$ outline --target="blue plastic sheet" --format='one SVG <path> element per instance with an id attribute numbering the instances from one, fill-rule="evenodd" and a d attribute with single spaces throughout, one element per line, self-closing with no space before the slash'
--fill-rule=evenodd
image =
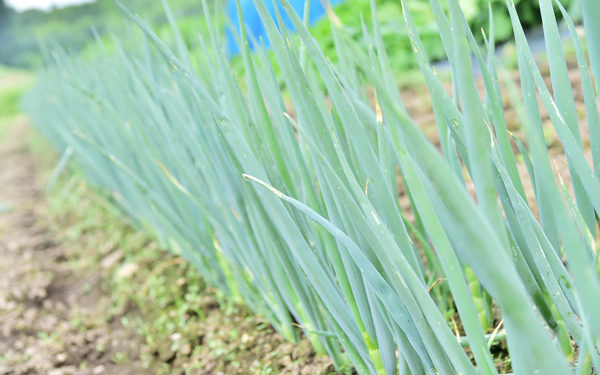
<path id="1" fill-rule="evenodd" d="M 267 47 L 270 45 L 266 31 L 252 0 L 240 0 L 243 15 L 247 33 L 251 33 L 255 38 L 258 43 L 261 37 Z M 311 0 L 310 7 L 310 24 L 314 23 L 326 13 L 322 3 L 323 0 Z M 228 8 L 227 10 L 228 16 L 239 35 L 240 27 L 235 0 L 228 0 Z M 231 28 L 227 28 L 227 40 L 228 44 L 227 49 L 229 56 L 234 56 L 240 53 L 240 49 L 232 32 Z M 289 0 L 297 14 L 302 18 L 304 13 L 305 0 Z M 292 23 L 280 4 L 278 3 L 279 10 L 285 25 L 288 30 L 294 31 Z M 267 8 L 272 18 L 275 19 L 275 10 L 273 0 L 264 0 Z M 252 38 L 249 37 L 251 50 L 258 46 L 252 45 Z M 334 5 L 344 0 L 334 0 L 330 3 Z"/>

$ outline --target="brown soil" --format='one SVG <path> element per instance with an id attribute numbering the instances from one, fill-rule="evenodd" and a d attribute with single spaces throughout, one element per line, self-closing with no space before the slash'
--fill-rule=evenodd
<path id="1" fill-rule="evenodd" d="M 403 90 L 402 97 L 408 112 L 432 142 L 439 148 L 441 147 L 430 98 L 426 86 L 420 86 Z M 558 171 L 553 171 L 557 177 L 559 172 L 574 200 L 574 194 L 572 188 L 571 180 L 562 145 L 541 99 L 538 94 L 538 104 L 553 170 L 556 164 Z M 579 118 L 579 126 L 584 152 L 590 166 L 593 166 L 590 145 L 590 138 L 584 99 L 579 70 L 576 60 L 569 58 L 567 64 L 575 101 L 575 105 Z M 527 141 L 521 127 L 521 121 L 512 105 L 511 99 L 501 78 L 500 83 L 506 123 L 508 130 L 514 134 L 527 146 Z M 521 162 L 517 165 L 530 208 L 533 214 L 538 217 L 537 204 L 532 184 L 525 164 Z M 402 186 L 400 192 L 400 203 L 409 218 L 413 218 L 409 201 Z M 546 63 L 538 64 L 547 86 L 552 94 L 552 86 L 549 69 Z M 521 94 L 520 78 L 518 70 L 509 74 L 516 87 L 517 91 Z M 475 199 L 475 188 L 465 169 L 466 187 Z M 483 98 L 485 87 L 483 80 L 479 79 L 476 84 Z M 515 142 L 511 139 L 514 155 L 521 154 Z M 445 88 L 448 93 L 452 93 L 452 85 L 448 82 L 443 82 Z M 558 177 L 555 182 L 559 184 Z"/>
<path id="2" fill-rule="evenodd" d="M 0 307 L 0 374 L 47 374 L 51 375 L 84 374 L 150 374 L 154 371 L 145 370 L 136 361 L 123 365 L 117 365 L 111 359 L 117 352 L 128 353 L 130 358 L 135 358 L 139 343 L 135 336 L 127 332 L 117 322 L 93 321 L 94 313 L 103 309 L 98 282 L 98 275 L 77 273 L 68 266 L 65 247 L 54 240 L 54 234 L 49 228 L 49 220 L 40 209 L 45 203 L 44 195 L 39 186 L 36 160 L 28 149 L 27 140 L 30 131 L 26 118 L 18 118 L 0 142 L 0 201 L 8 211 L 0 216 Z M 92 285 L 92 289 L 83 295 L 82 290 L 83 285 Z M 82 326 L 91 327 L 84 330 Z"/>

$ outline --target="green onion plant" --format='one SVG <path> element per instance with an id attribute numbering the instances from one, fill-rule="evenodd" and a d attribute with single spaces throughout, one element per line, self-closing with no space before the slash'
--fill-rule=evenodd
<path id="1" fill-rule="evenodd" d="M 414 24 L 406 0 L 400 0 L 414 56 L 428 88 L 440 140 L 439 150 L 406 111 L 385 50 L 375 10 L 370 30 L 363 24 L 361 42 L 350 36 L 332 10 L 328 11 L 338 62 L 332 65 L 288 0 L 277 0 L 276 17 L 272 19 L 263 0 L 254 0 L 276 58 L 272 62 L 261 40 L 246 32 L 238 3 L 245 77 L 234 76 L 225 55 L 218 15 L 203 1 L 209 34 L 198 34 L 197 48 L 187 48 L 166 0 L 162 0 L 173 31 L 173 44 L 167 47 L 141 19 L 122 7 L 141 32 L 131 29 L 125 39 L 115 38 L 109 54 L 99 38 L 97 57 L 83 60 L 49 42 L 44 49 L 47 62 L 36 87 L 26 98 L 26 108 L 40 132 L 81 167 L 90 182 L 108 191 L 113 201 L 166 246 L 195 265 L 207 281 L 267 319 L 288 341 L 298 340 L 297 325 L 319 354 L 329 355 L 339 370 L 351 363 L 359 374 L 498 375 L 491 348 L 498 340 L 506 340 L 513 373 L 523 375 L 592 374 L 592 366 L 600 370 L 600 269 L 596 240 L 600 195 L 600 120 L 593 76 L 600 77 L 600 2 L 581 0 L 586 37 L 583 41 L 559 0 L 539 0 L 552 86 L 550 91 L 530 50 L 513 1 L 505 0 L 513 26 L 520 76 L 520 93 L 514 84 L 499 85 L 506 73 L 496 59 L 493 21 L 479 45 L 467 23 L 458 0 L 429 0 L 450 66 L 452 89 L 449 93 L 436 74 Z M 563 13 L 577 57 L 594 166 L 586 161 L 571 83 L 554 9 Z M 564 148 L 574 195 L 556 178 L 543 133 L 540 103 L 544 106 Z M 506 131 L 504 91 L 519 109 L 523 140 Z M 530 179 L 539 216 L 532 213 L 522 178 Z M 401 185 L 410 201 L 410 211 L 404 211 L 398 201 Z M 288 16 L 298 33 L 293 39 L 279 11 Z M 528 174 L 520 175 L 515 150 L 522 155 Z M 284 75 L 283 85 L 276 80 L 273 62 Z M 483 80 L 485 93 L 478 91 L 477 79 Z"/>

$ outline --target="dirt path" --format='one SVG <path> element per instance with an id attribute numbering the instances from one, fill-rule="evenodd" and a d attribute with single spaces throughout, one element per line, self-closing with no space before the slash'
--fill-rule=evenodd
<path id="1" fill-rule="evenodd" d="M 38 172 L 35 157 L 30 153 L 28 139 L 31 131 L 25 117 L 19 117 L 0 140 L 0 375 L 27 374 L 70 375 L 89 374 L 148 374 L 157 372 L 143 369 L 137 358 L 138 343 L 135 337 L 122 328 L 120 322 L 93 321 L 94 312 L 102 309 L 101 289 L 95 287 L 98 283 L 98 275 L 79 274 L 68 266 L 64 246 L 55 242 L 53 233 L 49 228 L 49 219 L 42 208 L 46 202 L 41 186 L 37 180 Z M 127 364 L 117 364 L 119 353 L 126 354 L 130 360 Z"/>

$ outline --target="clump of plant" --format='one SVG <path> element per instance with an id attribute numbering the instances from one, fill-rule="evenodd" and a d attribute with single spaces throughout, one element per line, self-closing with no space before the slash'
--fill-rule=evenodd
<path id="1" fill-rule="evenodd" d="M 212 49 L 188 50 L 168 9 L 175 37 L 174 54 L 139 17 L 129 14 L 143 32 L 127 50 L 117 40 L 115 56 L 100 53 L 96 61 L 84 62 L 53 47 L 49 63 L 27 105 L 36 125 L 61 150 L 69 148 L 91 182 L 110 191 L 115 202 L 164 244 L 196 266 L 207 281 L 266 317 L 287 340 L 298 340 L 293 325 L 300 326 L 318 353 L 329 355 L 339 369 L 351 362 L 359 374 L 498 374 L 490 347 L 500 339 L 506 342 L 513 372 L 519 374 L 591 374 L 591 367 L 600 368 L 597 348 L 600 335 L 600 268 L 596 246 L 597 213 L 600 208 L 600 123 L 594 87 L 583 46 L 565 9 L 556 1 L 570 29 L 582 81 L 594 168 L 585 161 L 577 115 L 552 0 L 539 0 L 554 94 L 550 92 L 529 49 L 513 1 L 507 0 L 518 56 L 524 114 L 521 125 L 528 145 L 507 133 L 502 95 L 494 53 L 494 27 L 491 23 L 480 47 L 457 0 L 447 0 L 448 15 L 439 0 L 429 1 L 452 72 L 452 92 L 447 92 L 433 69 L 405 1 L 402 11 L 414 55 L 430 92 L 441 145 L 439 151 L 406 112 L 396 85 L 376 15 L 372 20 L 373 28 L 361 27 L 363 43 L 357 43 L 331 13 L 332 34 L 339 59 L 335 65 L 326 58 L 288 0 L 279 0 L 298 32 L 302 45 L 293 44 L 279 13 L 273 21 L 263 0 L 254 0 L 286 83 L 281 89 L 265 49 L 252 55 L 246 42 L 242 51 L 245 69 L 244 90 L 229 67 L 217 28 L 206 11 L 210 34 L 199 36 L 202 47 L 209 38 Z M 564 147 L 575 197 L 556 181 L 543 134 L 538 95 Z M 592 16 L 600 13 L 600 2 L 582 0 L 587 45 L 593 72 L 600 75 L 600 30 Z M 532 213 L 522 179 L 531 180 L 540 220 Z M 512 147 L 513 141 L 520 151 L 529 174 L 521 177 Z M 477 90 L 472 53 L 486 86 L 483 97 Z M 402 210 L 397 196 L 401 184 L 410 201 L 410 210 Z M 202 55 L 199 71 L 190 69 L 193 53 Z M 367 87 L 376 90 L 375 108 L 371 108 Z M 240 41 L 248 41 L 242 19 Z"/>

